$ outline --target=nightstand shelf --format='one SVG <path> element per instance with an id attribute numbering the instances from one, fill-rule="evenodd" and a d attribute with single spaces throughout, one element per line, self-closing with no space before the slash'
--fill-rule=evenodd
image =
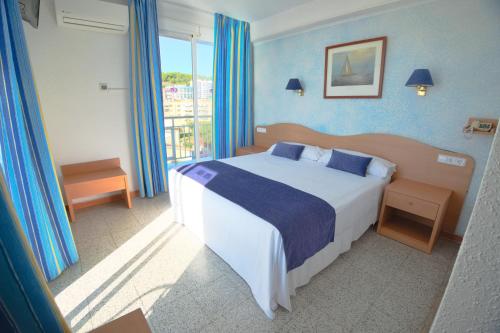
<path id="1" fill-rule="evenodd" d="M 432 227 L 416 221 L 412 219 L 394 214 L 390 219 L 387 219 L 379 232 L 384 235 L 393 239 L 401 240 L 401 242 L 417 248 L 426 248 L 432 234 Z"/>
<path id="2" fill-rule="evenodd" d="M 236 156 L 240 156 L 247 155 L 264 152 L 268 149 L 265 148 L 260 146 L 256 146 L 252 145 L 254 146 L 238 147 L 236 150 Z"/>
<path id="3" fill-rule="evenodd" d="M 426 184 L 404 179 L 398 179 L 386 187 L 377 232 L 380 234 L 430 254 L 435 243 L 439 235 L 446 210 L 452 191 L 447 189 L 441 188 Z"/>

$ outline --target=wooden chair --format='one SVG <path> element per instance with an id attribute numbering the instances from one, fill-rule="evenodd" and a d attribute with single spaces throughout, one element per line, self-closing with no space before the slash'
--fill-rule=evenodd
<path id="1" fill-rule="evenodd" d="M 119 157 L 110 159 L 81 163 L 60 166 L 63 177 L 63 186 L 69 210 L 70 221 L 75 221 L 75 214 L 73 200 L 86 197 L 117 191 L 122 191 L 122 195 L 127 204 L 128 208 L 133 208 L 128 185 L 127 174 L 121 169 Z"/>
<path id="2" fill-rule="evenodd" d="M 151 333 L 151 330 L 143 313 L 141 309 L 139 308 L 106 324 L 103 325 L 89 332 L 90 333 Z"/>

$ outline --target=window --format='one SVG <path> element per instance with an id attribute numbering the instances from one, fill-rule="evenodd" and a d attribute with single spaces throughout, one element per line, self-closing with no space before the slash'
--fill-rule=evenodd
<path id="1" fill-rule="evenodd" d="M 186 40 L 161 36 L 160 43 L 164 113 L 165 133 L 169 166 L 173 166 L 183 163 L 208 159 L 212 159 L 212 100 L 213 84 L 212 79 L 213 45 L 194 40 Z"/>

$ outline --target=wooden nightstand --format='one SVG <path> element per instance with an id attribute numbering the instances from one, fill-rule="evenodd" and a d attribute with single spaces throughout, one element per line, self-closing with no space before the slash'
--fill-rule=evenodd
<path id="1" fill-rule="evenodd" d="M 434 245 L 438 238 L 444 217 L 452 191 L 448 189 L 438 187 L 405 179 L 398 179 L 386 186 L 377 231 L 380 234 L 430 254 Z"/>
<path id="2" fill-rule="evenodd" d="M 239 156 L 252 154 L 264 152 L 268 149 L 263 147 L 257 146 L 247 146 L 245 147 L 238 147 L 236 150 L 236 156 Z"/>

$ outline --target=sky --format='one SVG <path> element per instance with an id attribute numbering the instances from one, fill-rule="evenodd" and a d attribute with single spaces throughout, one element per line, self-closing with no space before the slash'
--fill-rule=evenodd
<path id="1" fill-rule="evenodd" d="M 190 74 L 192 73 L 191 55 L 191 42 L 189 41 L 166 37 L 160 37 L 160 52 L 162 72 L 178 72 Z M 198 75 L 205 76 L 212 76 L 213 60 L 213 44 L 197 43 L 198 63 Z"/>

